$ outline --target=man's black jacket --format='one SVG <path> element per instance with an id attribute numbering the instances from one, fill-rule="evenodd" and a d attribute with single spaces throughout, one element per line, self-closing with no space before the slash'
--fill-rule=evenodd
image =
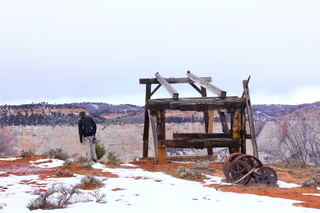
<path id="1" fill-rule="evenodd" d="M 83 137 L 92 136 L 96 134 L 96 124 L 92 118 L 90 117 L 88 117 L 84 116 L 83 118 L 82 116 L 78 123 L 78 128 L 80 140 L 81 144 L 83 141 Z M 91 123 L 92 121 L 93 127 L 93 131 L 91 133 L 87 133 L 84 131 L 84 127 L 83 122 L 84 119 L 89 119 Z"/>

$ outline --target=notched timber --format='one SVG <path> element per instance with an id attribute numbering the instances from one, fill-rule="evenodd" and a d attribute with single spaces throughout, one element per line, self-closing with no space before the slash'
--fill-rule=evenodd
<path id="1" fill-rule="evenodd" d="M 167 90 L 174 100 L 178 99 L 179 95 L 179 93 L 169 84 L 171 83 L 169 83 L 158 73 L 155 74 L 155 75 L 157 79 L 166 90 Z"/>
<path id="2" fill-rule="evenodd" d="M 196 76 L 189 71 L 188 70 L 187 74 L 190 79 L 195 82 L 201 85 L 201 86 L 214 93 L 221 97 L 226 97 L 227 92 L 222 90 L 215 86 L 205 81 L 204 81 L 200 78 Z"/>
<path id="3" fill-rule="evenodd" d="M 211 97 L 189 98 L 185 98 L 176 100 L 170 99 L 154 99 L 148 100 L 147 105 L 148 109 L 166 109 L 186 111 L 197 111 L 221 109 L 239 108 L 244 107 L 246 106 L 246 102 L 245 98 L 240 98 L 232 96 L 230 97 L 223 98 L 217 97 Z"/>

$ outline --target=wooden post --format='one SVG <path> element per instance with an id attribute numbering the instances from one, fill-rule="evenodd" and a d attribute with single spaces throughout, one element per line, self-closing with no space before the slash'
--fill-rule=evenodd
<path id="1" fill-rule="evenodd" d="M 205 131 L 207 133 L 212 133 L 213 131 L 213 115 L 214 111 L 212 110 L 208 110 L 206 109 L 203 111 L 204 115 Z M 202 97 L 207 97 L 207 95 L 206 88 L 205 88 L 201 86 L 201 93 Z M 211 156 L 213 155 L 213 151 L 211 146 L 210 148 L 207 148 L 207 154 Z"/>
<path id="2" fill-rule="evenodd" d="M 241 153 L 246 154 L 246 119 L 245 108 L 241 108 Z"/>
<path id="3" fill-rule="evenodd" d="M 222 132 L 224 133 L 228 133 L 229 131 L 229 129 L 225 113 L 220 110 L 218 110 L 219 115 L 222 127 Z"/>
<path id="4" fill-rule="evenodd" d="M 259 158 L 258 153 L 258 151 L 256 137 L 254 123 L 253 114 L 252 109 L 250 96 L 249 92 L 248 83 L 250 79 L 250 77 L 249 76 L 248 80 L 244 80 L 243 83 L 244 92 L 243 92 L 245 96 L 246 100 L 247 109 L 248 115 L 249 125 L 251 137 L 252 146 L 253 150 L 253 156 Z"/>
<path id="5" fill-rule="evenodd" d="M 158 162 L 158 153 L 157 155 L 158 151 L 158 145 L 157 141 L 158 143 L 157 137 L 158 139 L 157 128 L 157 118 L 156 114 L 154 110 L 148 110 L 150 119 L 151 126 L 153 139 L 154 142 L 155 160 L 156 165 Z"/>
<path id="6" fill-rule="evenodd" d="M 148 157 L 148 152 L 149 134 L 149 116 L 147 103 L 149 99 L 150 101 L 151 95 L 151 84 L 149 83 L 147 84 L 146 85 L 146 89 L 145 106 L 144 124 L 143 141 L 143 157 Z"/>
<path id="7" fill-rule="evenodd" d="M 238 108 L 234 108 L 231 114 L 231 137 L 234 139 L 240 139 L 240 118 L 241 120 L 240 109 Z M 235 153 L 240 151 L 239 148 L 229 148 L 230 154 Z"/>
<path id="8" fill-rule="evenodd" d="M 157 110 L 157 136 L 158 140 L 165 140 L 165 125 L 166 121 L 165 114 L 165 110 L 163 109 L 159 109 L 161 110 Z M 158 141 L 157 155 L 158 163 L 159 164 L 165 164 L 166 162 L 166 148 L 162 148 Z"/>

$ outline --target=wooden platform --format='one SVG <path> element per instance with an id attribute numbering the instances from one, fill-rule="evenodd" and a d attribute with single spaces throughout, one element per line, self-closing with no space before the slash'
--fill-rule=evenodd
<path id="1" fill-rule="evenodd" d="M 227 147 L 230 153 L 240 152 L 246 154 L 246 140 L 251 138 L 254 154 L 257 158 L 257 150 L 254 129 L 251 104 L 248 87 L 249 78 L 243 81 L 244 90 L 241 97 L 233 96 L 227 96 L 227 92 L 211 84 L 212 79 L 209 77 L 197 77 L 188 70 L 186 78 L 163 78 L 159 73 L 155 73 L 156 78 L 140 79 L 140 84 L 146 84 L 145 113 L 143 140 L 143 159 L 148 159 L 149 133 L 150 128 L 152 131 L 153 143 L 155 150 L 155 162 L 161 164 L 172 158 L 176 160 L 186 158 L 190 160 L 191 156 L 184 157 L 176 156 L 174 157 L 166 156 L 166 148 L 184 148 L 207 149 L 207 156 L 213 157 L 213 147 Z M 195 111 L 199 111 L 203 112 L 204 124 L 204 133 L 173 133 L 173 139 L 166 139 L 166 110 Z M 190 84 L 202 97 L 180 98 L 178 93 L 171 84 L 184 83 Z M 150 99 L 160 87 L 164 87 L 173 98 L 154 99 Z M 221 133 L 213 133 L 214 111 L 216 111 L 220 117 Z M 250 130 L 250 134 L 247 134 L 246 109 L 249 113 L 248 114 Z M 207 97 L 207 91 L 214 93 L 217 97 Z M 159 84 L 152 90 L 151 86 L 154 84 Z M 192 156 L 198 159 L 202 157 Z M 227 118 L 226 113 L 230 114 Z M 200 85 L 199 88 L 196 84 Z"/>

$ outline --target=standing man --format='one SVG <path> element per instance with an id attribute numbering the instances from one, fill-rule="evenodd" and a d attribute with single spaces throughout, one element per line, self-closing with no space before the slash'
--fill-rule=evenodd
<path id="1" fill-rule="evenodd" d="M 79 133 L 80 139 L 80 143 L 82 143 L 84 142 L 86 150 L 86 155 L 89 159 L 95 161 L 93 162 L 97 162 L 97 156 L 95 150 L 95 144 L 91 143 L 93 142 L 93 137 L 95 136 L 96 132 L 96 124 L 92 118 L 86 116 L 85 112 L 81 111 L 79 115 L 80 115 L 81 118 L 79 119 L 78 126 Z"/>

